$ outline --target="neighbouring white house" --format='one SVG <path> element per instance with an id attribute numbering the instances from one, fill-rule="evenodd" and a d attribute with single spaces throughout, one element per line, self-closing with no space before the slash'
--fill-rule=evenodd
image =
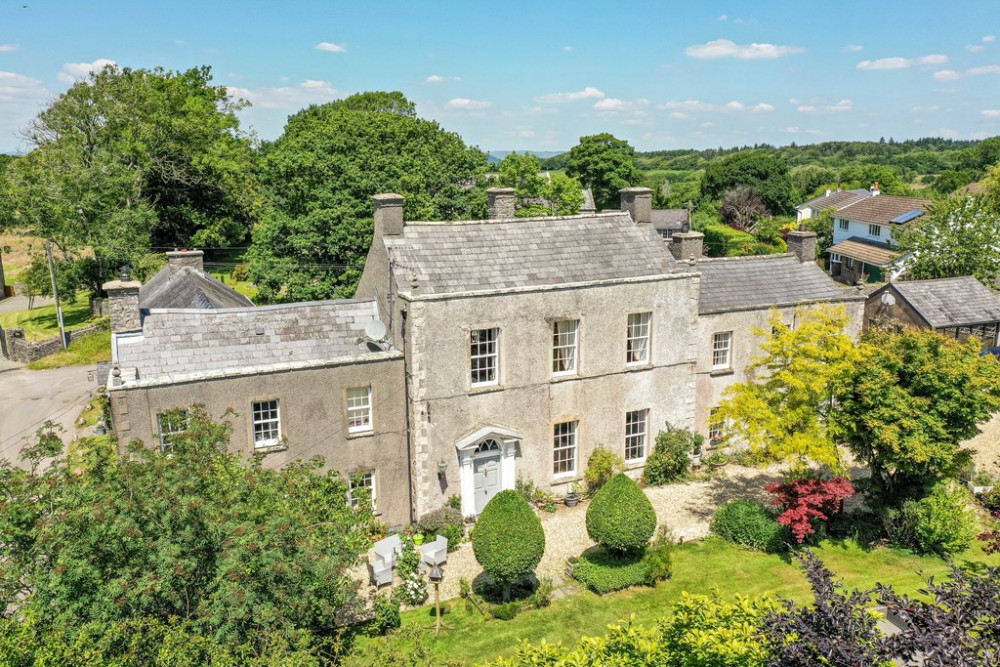
<path id="1" fill-rule="evenodd" d="M 838 210 L 871 196 L 871 192 L 865 189 L 845 190 L 834 190 L 827 188 L 825 194 L 806 201 L 796 206 L 797 221 L 801 223 L 817 215 L 821 212 L 830 209 Z"/>

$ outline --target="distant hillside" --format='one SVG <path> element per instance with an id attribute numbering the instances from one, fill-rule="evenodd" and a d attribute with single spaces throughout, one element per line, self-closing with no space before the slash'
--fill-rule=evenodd
<path id="1" fill-rule="evenodd" d="M 488 152 L 488 161 L 492 163 L 498 163 L 510 153 L 515 152 L 525 154 L 530 153 L 542 160 L 565 154 L 565 151 L 542 151 L 520 150 L 515 151 L 507 150 L 492 150 Z"/>

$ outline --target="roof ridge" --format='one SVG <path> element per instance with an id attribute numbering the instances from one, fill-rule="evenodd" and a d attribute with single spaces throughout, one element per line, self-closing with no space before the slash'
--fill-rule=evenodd
<path id="1" fill-rule="evenodd" d="M 372 296 L 363 298 L 319 300 L 300 302 L 294 302 L 235 308 L 207 309 L 195 308 L 154 308 L 149 310 L 150 313 L 188 313 L 211 314 L 221 314 L 241 312 L 253 312 L 283 310 L 311 306 L 330 306 L 370 304 L 376 302 Z"/>
<path id="2" fill-rule="evenodd" d="M 795 258 L 794 254 L 789 252 L 765 255 L 753 255 L 730 257 L 704 257 L 697 260 L 697 263 L 718 263 L 730 261 L 757 261 L 770 260 L 782 258 Z"/>
<path id="3" fill-rule="evenodd" d="M 605 211 L 591 213 L 560 216 L 537 216 L 517 218 L 506 218 L 467 220 L 445 221 L 405 221 L 404 228 L 414 226 L 458 226 L 505 223 L 515 223 L 560 220 L 588 219 L 602 217 L 618 217 L 629 214 L 625 211 Z"/>

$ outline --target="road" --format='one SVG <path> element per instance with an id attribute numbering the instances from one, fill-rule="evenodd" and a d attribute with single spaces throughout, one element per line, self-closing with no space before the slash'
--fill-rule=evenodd
<path id="1" fill-rule="evenodd" d="M 94 372 L 95 366 L 69 366 L 62 368 L 42 371 L 16 370 L 0 372 L 0 459 L 17 460 L 19 452 L 27 440 L 47 418 L 64 426 L 63 439 L 69 441 L 75 434 L 75 421 L 96 390 L 96 383 L 88 378 L 88 372 Z"/>

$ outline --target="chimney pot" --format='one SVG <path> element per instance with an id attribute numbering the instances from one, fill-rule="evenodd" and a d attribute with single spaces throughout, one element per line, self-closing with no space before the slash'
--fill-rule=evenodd
<path id="1" fill-rule="evenodd" d="M 403 217 L 404 196 L 393 193 L 383 193 L 372 196 L 374 207 L 374 231 L 376 237 L 401 236 L 405 225 Z"/>
<path id="2" fill-rule="evenodd" d="M 628 187 L 619 190 L 621 200 L 621 210 L 629 212 L 634 222 L 639 225 L 647 224 L 651 224 L 652 196 L 652 189 L 643 187 Z"/>
<path id="3" fill-rule="evenodd" d="M 166 253 L 169 274 L 173 275 L 185 267 L 190 267 L 199 272 L 204 273 L 204 265 L 203 260 L 204 252 L 200 250 L 190 250 L 184 249 L 171 251 Z"/>
<path id="4" fill-rule="evenodd" d="M 113 333 L 121 333 L 141 331 L 142 327 L 139 302 L 139 294 L 141 283 L 137 281 L 121 281 L 117 280 L 104 283 L 103 288 L 108 295 L 111 318 L 111 329 Z"/>
<path id="5" fill-rule="evenodd" d="M 687 260 L 694 261 L 702 257 L 703 251 L 704 236 L 701 232 L 693 231 L 674 233 L 671 238 L 670 249 L 671 253 L 676 260 L 681 261 Z"/>
<path id="6" fill-rule="evenodd" d="M 492 187 L 486 190 L 489 198 L 489 219 L 493 220 L 500 219 L 511 219 L 515 218 L 516 208 L 516 189 L 507 187 Z"/>

